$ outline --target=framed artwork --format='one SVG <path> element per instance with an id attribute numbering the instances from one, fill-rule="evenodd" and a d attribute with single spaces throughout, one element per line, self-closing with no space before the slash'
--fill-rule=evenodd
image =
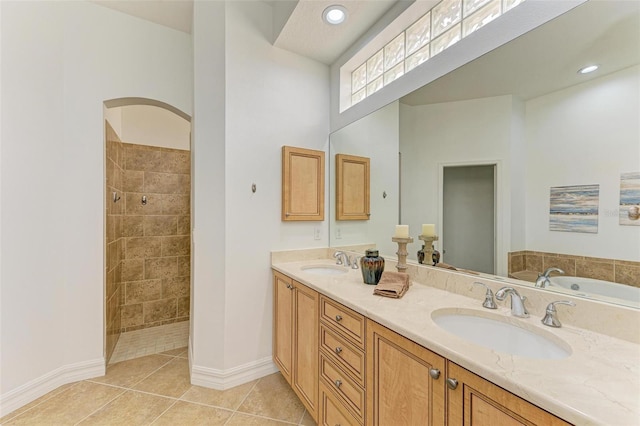
<path id="1" fill-rule="evenodd" d="M 640 226 L 640 172 L 632 172 L 630 173 L 622 173 L 620 181 L 620 196 L 619 219 L 619 224 L 623 225 Z"/>
<path id="2" fill-rule="evenodd" d="M 584 233 L 598 233 L 599 185 L 577 185 L 573 186 L 550 187 L 550 218 L 549 222 L 551 231 L 577 232 Z"/>

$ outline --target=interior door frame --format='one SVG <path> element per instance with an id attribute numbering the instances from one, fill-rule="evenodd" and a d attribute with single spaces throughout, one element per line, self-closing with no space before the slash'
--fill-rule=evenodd
<path id="1" fill-rule="evenodd" d="M 510 212 L 504 212 L 505 204 L 503 177 L 503 166 L 501 160 L 471 160 L 473 161 L 438 162 L 438 222 L 437 227 L 440 231 L 440 247 L 442 248 L 445 240 L 444 229 L 444 168 L 449 167 L 482 166 L 494 166 L 494 274 L 497 275 L 505 276 L 507 272 L 507 259 L 505 243 L 510 237 L 510 233 L 505 223 L 505 218 Z M 446 255 L 443 251 L 442 258 L 446 263 Z"/>

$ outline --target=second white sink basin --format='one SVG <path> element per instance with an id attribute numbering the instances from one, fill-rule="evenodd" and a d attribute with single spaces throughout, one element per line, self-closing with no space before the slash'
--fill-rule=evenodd
<path id="1" fill-rule="evenodd" d="M 435 323 L 446 331 L 470 342 L 490 349 L 499 352 L 523 357 L 541 359 L 562 359 L 571 355 L 571 348 L 564 342 L 552 334 L 537 329 L 523 322 L 521 326 L 513 324 L 511 318 L 472 310 L 462 310 L 442 309 L 432 312 L 432 318 Z"/>
<path id="2" fill-rule="evenodd" d="M 305 272 L 314 274 L 319 275 L 340 275 L 348 273 L 348 268 L 342 266 L 326 265 L 310 265 L 300 268 Z"/>

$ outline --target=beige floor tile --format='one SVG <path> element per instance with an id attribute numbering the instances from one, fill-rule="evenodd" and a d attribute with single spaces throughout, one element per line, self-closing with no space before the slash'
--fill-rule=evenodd
<path id="1" fill-rule="evenodd" d="M 301 426 L 317 426 L 317 424 L 313 419 L 309 413 L 306 409 L 302 419 L 300 423 Z"/>
<path id="2" fill-rule="evenodd" d="M 133 387 L 134 389 L 165 396 L 176 398 L 180 397 L 191 388 L 188 360 L 181 358 L 174 358 L 161 368 Z"/>
<path id="3" fill-rule="evenodd" d="M 237 409 L 242 402 L 257 382 L 257 380 L 222 391 L 197 386 L 193 386 L 183 395 L 181 399 L 187 401 L 225 408 L 233 410 Z"/>
<path id="4" fill-rule="evenodd" d="M 179 401 L 168 410 L 153 423 L 154 426 L 160 426 L 165 425 L 170 426 L 179 425 L 183 426 L 196 425 L 225 425 L 227 421 L 233 413 L 227 410 L 181 401 Z"/>
<path id="5" fill-rule="evenodd" d="M 161 353 L 164 355 L 175 356 L 179 356 L 183 355 L 187 353 L 187 348 L 185 347 L 181 347 L 183 348 L 178 348 L 171 350 L 163 352 Z"/>
<path id="6" fill-rule="evenodd" d="M 40 425 L 71 425 L 75 424 L 103 406 L 119 395 L 123 390 L 118 388 L 89 382 L 81 382 L 76 385 L 52 397 L 30 410 L 4 424 L 9 425 L 27 425 L 31 426 Z"/>
<path id="7" fill-rule="evenodd" d="M 104 377 L 91 379 L 92 382 L 102 383 L 125 387 L 131 387 L 164 365 L 171 361 L 171 359 L 160 355 L 150 355 L 147 356 L 117 363 L 108 366 Z"/>
<path id="8" fill-rule="evenodd" d="M 240 413 L 235 412 L 233 416 L 224 426 L 273 426 L 290 425 L 296 423 L 283 422 L 276 420 Z"/>
<path id="9" fill-rule="evenodd" d="M 279 372 L 260 379 L 256 385 L 238 409 L 241 412 L 294 423 L 298 423 L 302 416 L 304 411 L 304 407 L 288 384 Z"/>
<path id="10" fill-rule="evenodd" d="M 77 382 L 67 384 L 60 386 L 52 391 L 33 401 L 27 404 L 0 418 L 0 425 L 4 424 L 13 418 L 40 404 L 45 401 L 77 384 Z"/>
<path id="11" fill-rule="evenodd" d="M 103 425 L 107 426 L 116 425 L 125 425 L 129 426 L 140 425 L 148 425 L 172 405 L 176 401 L 171 399 L 142 393 L 133 391 L 127 391 L 101 409 L 82 421 L 79 425 Z"/>

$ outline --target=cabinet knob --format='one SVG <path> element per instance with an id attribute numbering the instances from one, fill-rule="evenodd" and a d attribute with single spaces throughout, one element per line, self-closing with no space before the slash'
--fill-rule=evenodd
<path id="1" fill-rule="evenodd" d="M 335 386 L 339 389 L 342 384 L 341 380 L 337 379 L 335 382 Z"/>
<path id="2" fill-rule="evenodd" d="M 430 376 L 435 380 L 439 379 L 441 373 L 439 369 L 430 369 L 429 372 Z"/>
<path id="3" fill-rule="evenodd" d="M 342 316 L 340 315 L 336 315 L 335 318 L 336 321 L 338 322 L 342 320 Z"/>
<path id="4" fill-rule="evenodd" d="M 449 389 L 454 390 L 456 389 L 458 385 L 458 381 L 456 379 L 452 378 L 448 378 L 446 379 L 447 387 L 448 385 Z"/>
<path id="5" fill-rule="evenodd" d="M 294 288 L 291 284 L 287 284 L 286 287 L 291 290 Z"/>
<path id="6" fill-rule="evenodd" d="M 340 347 L 336 347 L 334 351 L 335 351 L 336 354 L 340 354 L 342 352 L 342 348 Z"/>

